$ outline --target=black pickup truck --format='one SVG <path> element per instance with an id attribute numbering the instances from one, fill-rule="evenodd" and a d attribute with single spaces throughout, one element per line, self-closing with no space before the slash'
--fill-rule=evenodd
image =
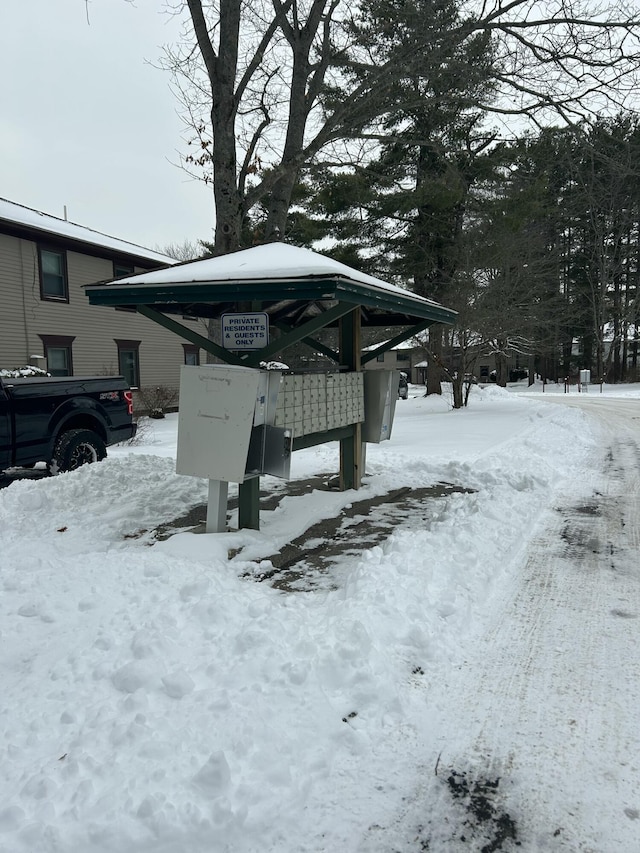
<path id="1" fill-rule="evenodd" d="M 122 377 L 39 377 L 32 378 L 0 378 L 0 472 L 13 467 L 28 467 L 44 461 L 51 474 L 72 470 L 83 464 L 98 461 L 106 457 L 106 446 L 131 438 L 137 432 L 133 419 L 133 401 L 129 386 Z"/>

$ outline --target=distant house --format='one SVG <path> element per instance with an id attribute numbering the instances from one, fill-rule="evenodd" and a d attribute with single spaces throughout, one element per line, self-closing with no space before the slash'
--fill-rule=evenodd
<path id="1" fill-rule="evenodd" d="M 407 340 L 379 355 L 374 359 L 366 363 L 365 368 L 369 370 L 381 369 L 407 373 L 409 382 L 414 383 L 424 382 L 415 366 L 425 358 L 425 350 L 413 340 Z M 374 350 L 381 346 L 382 342 L 364 348 L 365 352 Z"/>
<path id="2" fill-rule="evenodd" d="M 426 384 L 428 365 L 427 352 L 415 338 L 403 342 L 366 363 L 365 369 L 381 369 L 406 372 L 410 383 L 422 385 Z M 495 382 L 496 359 L 494 354 L 485 352 L 479 350 L 469 361 L 473 366 L 473 371 L 464 376 L 472 377 L 481 384 Z M 507 359 L 507 368 L 509 381 L 514 382 L 527 377 L 528 358 L 515 353 Z M 453 364 L 445 358 L 445 364 L 452 372 L 456 369 L 454 360 L 460 351 L 453 349 Z M 373 351 L 383 344 L 378 343 L 365 348 L 365 351 Z M 468 356 L 473 356 L 473 351 L 469 351 Z M 447 351 L 450 358 L 451 352 Z"/>
<path id="3" fill-rule="evenodd" d="M 53 375 L 124 375 L 132 387 L 139 389 L 152 388 L 162 385 L 178 387 L 180 366 L 185 363 L 199 364 L 200 350 L 134 311 L 90 306 L 83 285 L 173 264 L 173 260 L 165 255 L 0 198 L 0 368 L 11 369 L 30 363 L 45 368 Z M 197 320 L 184 318 L 182 322 L 202 333 Z"/>

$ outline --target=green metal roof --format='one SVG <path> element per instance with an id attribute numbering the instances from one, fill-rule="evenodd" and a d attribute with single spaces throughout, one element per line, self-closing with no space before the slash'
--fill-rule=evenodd
<path id="1" fill-rule="evenodd" d="M 394 325 L 413 325 L 420 320 L 448 324 L 455 322 L 456 313 L 440 304 L 356 270 L 318 253 L 276 242 L 227 255 L 179 264 L 172 267 L 86 286 L 90 304 L 119 307 L 143 305 L 165 314 L 217 317 L 241 304 L 252 304 L 252 310 L 266 311 L 274 321 L 285 322 L 294 327 L 320 314 L 337 302 L 361 305 L 363 326 Z"/>

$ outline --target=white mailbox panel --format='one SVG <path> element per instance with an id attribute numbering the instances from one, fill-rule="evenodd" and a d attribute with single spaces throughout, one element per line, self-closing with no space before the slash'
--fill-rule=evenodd
<path id="1" fill-rule="evenodd" d="M 260 383 L 260 372 L 249 368 L 221 365 L 183 366 L 181 372 L 176 473 L 229 482 L 243 482 Z"/>
<path id="2" fill-rule="evenodd" d="M 284 375 L 276 410 L 275 425 L 287 428 L 297 437 L 318 433 L 364 421 L 364 382 L 362 372 L 354 373 L 328 373 L 293 375 Z"/>
<path id="3" fill-rule="evenodd" d="M 382 370 L 365 371 L 364 381 L 365 419 L 362 433 L 363 441 L 373 443 L 378 443 L 391 437 L 395 409 L 398 393 L 398 377 L 395 372 Z"/>

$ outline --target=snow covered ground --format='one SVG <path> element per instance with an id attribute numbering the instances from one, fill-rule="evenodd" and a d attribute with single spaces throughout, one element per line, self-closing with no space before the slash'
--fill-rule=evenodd
<path id="1" fill-rule="evenodd" d="M 390 853 L 396 851 L 544 850 L 625 853 L 640 849 L 640 767 L 637 760 L 638 654 L 638 438 L 640 387 L 629 386 L 562 395 L 554 385 L 527 391 L 526 384 L 510 390 L 473 388 L 468 410 L 451 411 L 447 400 L 424 399 L 417 388 L 398 406 L 392 441 L 368 448 L 365 487 L 357 493 L 322 491 L 283 499 L 275 510 L 261 513 L 261 530 L 208 535 L 183 532 L 158 542 L 151 531 L 206 500 L 206 483 L 175 475 L 176 416 L 152 423 L 138 445 L 112 448 L 106 462 L 55 478 L 14 483 L 0 492 L 0 852 L 5 853 L 223 853 Z M 317 521 L 364 497 L 440 483 L 469 490 L 429 500 L 420 519 L 410 515 L 384 543 L 340 558 L 325 589 L 287 594 L 255 579 L 270 568 L 265 559 Z M 302 479 L 338 470 L 336 445 L 296 452 L 291 476 Z"/>

